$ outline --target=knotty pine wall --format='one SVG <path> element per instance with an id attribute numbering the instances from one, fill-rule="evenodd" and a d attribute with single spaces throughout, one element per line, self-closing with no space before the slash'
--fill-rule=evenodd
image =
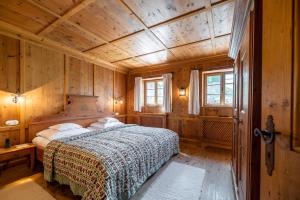
<path id="1" fill-rule="evenodd" d="M 185 62 L 174 64 L 163 65 L 159 67 L 139 68 L 130 71 L 128 78 L 127 102 L 127 123 L 138 123 L 143 125 L 143 121 L 147 121 L 147 125 L 153 121 L 154 126 L 164 126 L 177 132 L 183 140 L 184 139 L 209 144 L 221 146 L 230 147 L 232 143 L 232 107 L 201 107 L 200 115 L 196 116 L 190 115 L 188 113 L 188 91 L 190 71 L 196 67 L 200 72 L 200 93 L 202 96 L 202 71 L 213 70 L 224 68 L 232 68 L 234 62 L 226 56 L 217 56 L 217 57 L 190 62 Z M 138 76 L 145 78 L 160 76 L 165 73 L 172 73 L 172 112 L 166 115 L 157 115 L 158 109 L 145 108 L 142 113 L 133 112 L 134 92 L 134 78 Z M 179 88 L 182 87 L 187 88 L 187 96 L 179 96 Z"/>
<path id="2" fill-rule="evenodd" d="M 0 35 L 0 142 L 0 147 L 7 136 L 11 136 L 13 143 L 25 142 L 26 136 L 26 129 L 30 120 L 35 117 L 51 115 L 63 111 L 65 104 L 65 98 L 67 94 L 82 95 L 99 96 L 99 110 L 106 112 L 118 112 L 121 114 L 126 114 L 126 89 L 127 75 L 113 70 L 109 69 L 72 57 L 70 57 L 62 53 L 23 41 Z M 5 121 L 10 119 L 17 119 L 21 122 L 20 127 L 13 130 L 9 130 L 4 127 Z M 19 89 L 24 96 L 24 102 L 15 104 L 11 101 L 12 95 Z M 119 97 L 124 100 L 124 104 L 120 105 L 113 105 L 113 98 Z"/>

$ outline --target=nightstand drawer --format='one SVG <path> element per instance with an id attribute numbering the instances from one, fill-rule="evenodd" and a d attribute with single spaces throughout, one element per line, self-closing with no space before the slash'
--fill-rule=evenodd
<path id="1" fill-rule="evenodd" d="M 24 148 L 22 151 L 18 151 L 6 153 L 1 155 L 0 158 L 0 162 L 8 160 L 20 158 L 28 155 L 29 156 L 31 152 L 32 151 L 28 149 L 24 150 Z"/>

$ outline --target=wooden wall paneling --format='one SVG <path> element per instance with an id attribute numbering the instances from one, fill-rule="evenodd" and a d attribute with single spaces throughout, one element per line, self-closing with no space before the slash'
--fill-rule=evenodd
<path id="1" fill-rule="evenodd" d="M 192 118 L 190 119 L 184 119 L 183 122 L 183 129 L 182 136 L 183 138 L 187 138 L 195 140 L 201 140 L 202 136 L 201 128 L 201 123 L 199 123 L 199 120 L 195 120 Z"/>
<path id="2" fill-rule="evenodd" d="M 203 0 L 198 1 L 182 0 L 177 0 L 170 3 L 166 1 L 155 0 L 149 1 L 143 1 L 141 2 L 137 0 L 132 1 L 128 0 L 125 0 L 126 4 L 137 14 L 148 27 L 179 16 L 184 14 L 204 7 L 205 3 L 205 1 Z"/>
<path id="3" fill-rule="evenodd" d="M 92 96 L 93 94 L 93 87 L 94 69 L 93 64 L 83 61 L 73 57 L 69 57 L 69 66 L 66 66 L 68 77 L 68 94 L 73 95 L 87 95 Z"/>
<path id="4" fill-rule="evenodd" d="M 19 41 L 15 39 L 1 35 L 0 36 L 0 86 L 0 90 L 7 92 L 14 93 L 15 93 L 19 90 L 19 86 L 20 82 L 19 77 L 20 72 L 19 65 L 20 60 L 19 57 Z"/>
<path id="5" fill-rule="evenodd" d="M 0 127 L 0 148 L 3 148 L 5 143 L 5 140 L 9 138 L 12 145 L 20 144 L 20 137 L 19 126 L 15 126 L 13 127 Z"/>
<path id="6" fill-rule="evenodd" d="M 48 13 L 33 5 L 26 1 L 20 0 L 2 0 L 4 1 L 0 1 L 0 19 L 4 21 L 15 25 L 31 32 L 35 33 L 39 31 L 56 19 L 57 18 Z"/>
<path id="7" fill-rule="evenodd" d="M 55 41 L 66 45 L 72 48 L 82 51 L 104 44 L 104 41 L 97 38 L 89 34 L 89 35 L 85 32 L 79 29 L 75 26 L 69 23 L 63 22 L 57 26 L 51 31 L 47 33 L 44 34 L 44 36 Z"/>
<path id="8" fill-rule="evenodd" d="M 12 102 L 12 95 L 13 94 L 1 91 L 0 92 L 0 126 L 5 126 L 5 121 L 14 119 L 19 120 L 19 104 L 16 104 Z"/>
<path id="9" fill-rule="evenodd" d="M 30 119 L 41 116 L 49 115 L 61 112 L 63 110 L 64 102 L 63 104 L 64 96 L 64 55 L 32 44 L 26 43 L 25 46 L 26 55 L 25 56 L 25 65 L 26 67 L 24 77 L 25 113 L 26 126 Z"/>
<path id="10" fill-rule="evenodd" d="M 26 42 L 22 40 L 20 42 L 20 91 L 23 96 L 23 101 L 20 105 L 19 110 L 20 108 L 20 143 L 24 143 L 25 141 L 25 135 L 26 113 L 26 106 L 25 87 L 25 79 L 26 61 L 25 63 L 26 55 Z"/>
<path id="11" fill-rule="evenodd" d="M 205 12 L 200 12 L 192 16 L 187 17 L 177 21 L 171 22 L 161 26 L 158 26 L 150 30 L 169 48 L 197 41 L 204 40 L 210 38 L 210 34 L 206 12 L 204 11 Z"/>
<path id="12" fill-rule="evenodd" d="M 0 36 L 0 126 L 4 126 L 6 120 L 16 119 L 19 120 L 19 104 L 12 103 L 12 94 L 15 94 L 20 88 L 20 81 L 19 77 L 20 71 L 19 65 L 20 61 L 19 53 L 19 47 L 20 45 L 18 40 L 4 36 Z"/>
<path id="13" fill-rule="evenodd" d="M 142 24 L 132 17 L 132 14 L 129 13 L 122 7 L 116 1 L 106 0 L 104 1 L 96 1 L 80 11 L 70 18 L 71 21 L 77 24 L 99 36 L 109 41 L 125 36 L 140 30 L 143 28 Z"/>
<path id="14" fill-rule="evenodd" d="M 190 74 L 190 69 L 187 67 L 184 67 L 180 68 L 174 72 L 173 71 L 172 82 L 172 109 L 173 113 L 179 114 L 186 114 L 188 111 L 188 98 Z M 186 89 L 186 96 L 179 96 L 179 88 L 181 88 L 182 87 Z"/>
<path id="15" fill-rule="evenodd" d="M 115 72 L 114 81 L 114 97 L 115 99 L 119 99 L 123 101 L 123 103 L 121 104 L 119 103 L 114 105 L 115 109 L 115 112 L 117 112 L 122 115 L 122 114 L 126 114 L 127 102 L 127 97 L 126 93 L 127 87 L 127 76 L 128 75 L 117 72 Z"/>
<path id="16" fill-rule="evenodd" d="M 98 107 L 100 112 L 113 112 L 113 89 L 114 73 L 113 71 L 99 66 L 95 65 L 94 72 L 94 95 L 99 97 L 97 103 L 99 107 Z"/>

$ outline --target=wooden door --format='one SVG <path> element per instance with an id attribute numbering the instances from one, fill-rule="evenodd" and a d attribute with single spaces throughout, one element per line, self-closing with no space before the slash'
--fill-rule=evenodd
<path id="1" fill-rule="evenodd" d="M 239 68 L 240 61 L 238 56 L 235 62 L 234 67 L 234 92 L 233 111 L 233 131 L 232 154 L 232 168 L 234 175 L 235 181 L 234 179 L 236 185 L 237 184 L 238 170 L 239 165 L 238 167 L 239 150 L 238 145 L 239 145 L 238 141 L 239 113 Z"/>
<path id="2" fill-rule="evenodd" d="M 292 102 L 299 102 L 299 93 L 294 93 L 295 88 L 300 88 L 299 81 L 299 77 L 293 77 L 295 72 L 299 72 L 299 66 L 294 62 L 295 58 L 299 58 L 299 53 L 297 56 L 295 49 L 297 46 L 294 42 L 292 31 L 296 27 L 293 23 L 293 10 L 299 12 L 299 0 L 275 0 L 273 1 L 263 1 L 263 30 L 262 37 L 263 41 L 262 56 L 262 108 L 261 127 L 265 128 L 266 119 L 268 115 L 272 115 L 274 119 L 275 131 L 280 132 L 275 139 L 275 148 L 274 169 L 271 176 L 268 175 L 265 163 L 265 145 L 262 141 L 261 148 L 261 187 L 260 200 L 295 200 L 300 199 L 300 152 L 297 152 L 297 147 L 293 146 L 293 134 L 299 134 L 298 130 L 293 129 L 293 125 L 300 123 L 300 122 L 292 119 L 299 119 L 300 112 L 293 112 L 296 106 Z M 300 17 L 295 15 L 295 20 Z M 298 80 L 294 82 L 295 78 Z"/>
<path id="3" fill-rule="evenodd" d="M 246 27 L 240 50 L 239 61 L 239 82 L 238 86 L 239 90 L 238 95 L 238 132 L 237 136 L 238 140 L 238 191 L 239 199 L 246 199 L 247 191 L 247 181 L 248 177 L 247 174 L 249 169 L 248 164 L 248 153 L 251 148 L 249 148 L 248 139 L 249 141 L 249 98 L 250 90 L 249 86 L 250 80 L 249 81 L 250 67 L 250 23 L 250 17 L 246 23 Z"/>

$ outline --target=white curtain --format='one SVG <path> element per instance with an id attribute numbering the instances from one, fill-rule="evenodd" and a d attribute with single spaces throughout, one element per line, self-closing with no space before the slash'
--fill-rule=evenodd
<path id="1" fill-rule="evenodd" d="M 143 81 L 142 77 L 135 77 L 135 81 L 134 94 L 134 111 L 140 112 L 142 111 L 142 107 L 144 103 L 144 94 Z"/>
<path id="2" fill-rule="evenodd" d="M 163 111 L 166 112 L 172 112 L 172 74 L 170 73 L 163 75 L 164 94 L 163 103 Z"/>
<path id="3" fill-rule="evenodd" d="M 199 79 L 199 71 L 197 70 L 192 70 L 190 75 L 189 92 L 189 98 L 188 113 L 191 114 L 198 115 L 200 112 L 200 102 Z"/>

